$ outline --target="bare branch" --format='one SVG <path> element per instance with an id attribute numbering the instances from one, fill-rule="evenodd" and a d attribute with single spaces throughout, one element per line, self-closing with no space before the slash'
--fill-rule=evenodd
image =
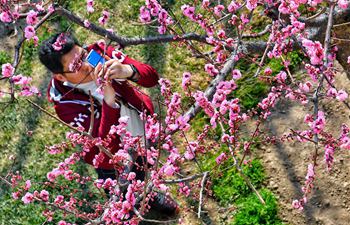
<path id="1" fill-rule="evenodd" d="M 201 212 L 203 197 L 203 193 L 205 185 L 206 177 L 207 179 L 208 172 L 204 172 L 204 173 L 201 183 L 200 196 L 199 200 L 198 213 L 197 215 L 199 219 L 201 216 Z"/>
<path id="2" fill-rule="evenodd" d="M 91 92 L 89 89 L 89 93 L 90 107 L 91 114 L 90 119 L 90 124 L 88 132 L 91 136 L 92 134 L 94 123 L 94 103 L 93 98 L 91 94 Z"/>
<path id="3" fill-rule="evenodd" d="M 270 24 L 266 26 L 263 31 L 259 32 L 260 33 L 250 34 L 242 35 L 242 38 L 253 38 L 262 36 L 266 34 L 270 31 L 271 27 L 271 24 Z"/>
<path id="4" fill-rule="evenodd" d="M 164 180 L 163 182 L 168 184 L 179 183 L 189 181 L 196 179 L 200 177 L 203 177 L 205 173 L 209 173 L 208 172 L 207 170 L 206 172 L 198 174 L 197 174 L 187 177 L 179 179 L 168 180 Z"/>

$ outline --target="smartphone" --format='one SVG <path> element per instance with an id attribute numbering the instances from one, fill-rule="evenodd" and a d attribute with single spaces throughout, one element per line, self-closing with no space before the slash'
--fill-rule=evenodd
<path id="1" fill-rule="evenodd" d="M 103 64 L 107 61 L 103 58 L 103 56 L 99 54 L 99 53 L 92 49 L 89 53 L 86 59 L 86 60 L 91 66 L 95 68 L 98 64 L 99 63 Z"/>

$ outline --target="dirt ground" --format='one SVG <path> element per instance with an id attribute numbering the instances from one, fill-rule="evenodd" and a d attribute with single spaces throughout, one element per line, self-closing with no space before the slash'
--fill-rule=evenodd
<path id="1" fill-rule="evenodd" d="M 301 188 L 303 184 L 310 158 L 314 150 L 314 146 L 295 142 L 291 143 L 280 143 L 273 145 L 263 146 L 258 153 L 263 162 L 268 177 L 267 181 L 267 185 L 275 194 L 278 198 L 280 206 L 280 218 L 285 222 L 291 225 L 311 225 L 315 224 L 320 225 L 350 225 L 350 185 L 349 176 L 350 168 L 349 151 L 345 150 L 336 152 L 333 169 L 329 173 L 326 169 L 324 161 L 324 150 L 320 149 L 318 160 L 319 165 L 316 171 L 316 175 L 315 188 L 308 203 L 307 204 L 304 211 L 300 212 L 292 208 L 291 204 L 293 199 L 298 199 L 302 197 Z M 312 113 L 312 105 L 310 104 L 305 107 L 285 101 L 280 101 L 269 120 L 265 124 L 266 131 L 278 136 L 286 132 L 290 132 L 289 128 L 300 129 L 307 128 L 303 121 L 305 113 Z M 350 116 L 350 110 L 346 108 L 344 104 L 338 101 L 322 101 L 320 105 L 320 110 L 324 111 L 328 118 L 326 128 L 326 130 L 331 131 L 337 138 L 340 132 L 340 127 L 342 123 L 350 125 L 349 114 Z M 345 73 L 338 73 L 336 80 L 336 88 L 343 89 L 349 92 L 350 88 L 350 82 L 347 78 Z M 341 70 L 340 66 L 336 66 Z"/>

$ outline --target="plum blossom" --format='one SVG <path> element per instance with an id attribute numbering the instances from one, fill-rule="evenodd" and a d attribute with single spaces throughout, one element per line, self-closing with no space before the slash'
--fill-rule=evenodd
<path id="1" fill-rule="evenodd" d="M 299 89 L 304 92 L 306 93 L 310 92 L 311 87 L 313 86 L 311 82 L 307 81 L 308 82 L 302 83 L 299 84 Z"/>
<path id="2" fill-rule="evenodd" d="M 293 200 L 292 205 L 292 207 L 296 209 L 303 210 L 303 205 L 302 201 L 297 200 Z"/>
<path id="3" fill-rule="evenodd" d="M 0 15 L 0 20 L 5 23 L 9 23 L 12 22 L 12 18 L 10 12 L 11 11 L 3 11 Z"/>
<path id="4" fill-rule="evenodd" d="M 36 33 L 35 30 L 33 26 L 27 26 L 24 31 L 25 31 L 25 37 L 28 41 L 29 40 L 34 37 Z"/>
<path id="5" fill-rule="evenodd" d="M 36 6 L 35 6 L 38 11 L 40 12 L 44 12 L 45 11 L 44 7 L 40 4 L 36 4 Z"/>
<path id="6" fill-rule="evenodd" d="M 55 42 L 55 43 L 52 44 L 53 49 L 55 49 L 55 51 L 59 51 L 61 50 L 63 45 L 66 44 L 67 40 L 66 42 L 65 34 L 63 33 L 61 33 L 57 38 Z"/>
<path id="7" fill-rule="evenodd" d="M 325 148 L 324 158 L 327 166 L 327 169 L 330 170 L 332 166 L 334 160 L 334 156 L 335 148 L 329 145 L 326 145 Z"/>
<path id="8" fill-rule="evenodd" d="M 210 0 L 203 0 L 202 3 L 202 7 L 204 8 L 208 8 L 210 4 Z"/>
<path id="9" fill-rule="evenodd" d="M 174 175 L 175 171 L 175 170 L 174 166 L 170 164 L 171 165 L 164 165 L 163 170 L 164 170 L 164 174 L 168 176 L 170 176 Z"/>
<path id="10" fill-rule="evenodd" d="M 238 2 L 234 0 L 232 1 L 231 2 L 228 6 L 227 8 L 230 13 L 232 13 L 236 11 L 241 6 L 239 2 L 238 4 Z"/>
<path id="11" fill-rule="evenodd" d="M 194 11 L 195 13 L 195 7 L 187 5 L 182 5 L 181 8 L 182 11 L 185 16 L 189 18 L 193 21 L 195 21 L 195 16 Z"/>
<path id="12" fill-rule="evenodd" d="M 14 84 L 18 85 L 22 85 L 23 86 L 27 85 L 31 82 L 32 78 L 30 77 L 23 76 L 22 74 L 18 74 L 20 75 L 16 75 L 12 77 L 12 82 L 13 80 Z"/>
<path id="13" fill-rule="evenodd" d="M 55 11 L 55 6 L 54 8 L 53 4 L 50 4 L 48 8 L 48 10 L 51 14 L 52 13 Z"/>
<path id="14" fill-rule="evenodd" d="M 29 190 L 31 186 L 31 181 L 29 180 L 28 179 L 25 183 L 25 189 L 24 187 L 25 190 Z"/>
<path id="15" fill-rule="evenodd" d="M 10 63 L 5 63 L 7 64 L 3 64 L 2 67 L 2 76 L 5 77 L 11 77 L 13 74 L 15 69 L 13 67 Z"/>
<path id="16" fill-rule="evenodd" d="M 278 83 L 284 83 L 286 81 L 287 77 L 287 75 L 285 71 L 281 71 L 281 72 L 277 74 L 276 79 Z"/>
<path id="17" fill-rule="evenodd" d="M 310 61 L 312 65 L 318 65 L 322 64 L 324 56 L 324 53 L 323 48 L 320 42 L 316 41 L 317 42 L 310 41 L 312 40 L 303 39 L 302 44 L 306 49 L 308 54 L 310 57 Z"/>
<path id="18" fill-rule="evenodd" d="M 209 63 L 210 64 L 205 64 L 205 71 L 212 76 L 216 76 L 219 72 L 215 67 L 214 65 Z"/>
<path id="19" fill-rule="evenodd" d="M 30 10 L 26 18 L 26 21 L 28 25 L 35 25 L 38 21 L 38 17 L 37 19 L 38 14 L 39 13 L 33 10 Z"/>
<path id="20" fill-rule="evenodd" d="M 215 160 L 218 165 L 222 163 L 226 158 L 227 157 L 225 153 L 221 153 Z"/>
<path id="21" fill-rule="evenodd" d="M 318 134 L 324 129 L 325 125 L 325 121 L 324 112 L 320 111 L 318 113 L 317 119 L 313 122 L 312 122 L 311 126 L 313 130 L 316 134 Z"/>
<path id="22" fill-rule="evenodd" d="M 41 199 L 45 202 L 47 202 L 49 199 L 49 192 L 45 190 L 43 190 L 39 193 L 41 194 L 39 195 Z"/>
<path id="23" fill-rule="evenodd" d="M 214 14 L 218 16 L 221 16 L 221 12 L 226 8 L 222 5 L 218 5 L 214 7 Z"/>
<path id="24" fill-rule="evenodd" d="M 16 200 L 19 199 L 20 196 L 20 192 L 13 192 L 12 194 L 12 198 Z"/>
<path id="25" fill-rule="evenodd" d="M 272 73 L 272 71 L 270 67 L 266 67 L 268 68 L 265 68 L 264 73 L 266 75 L 271 75 Z"/>
<path id="26" fill-rule="evenodd" d="M 234 69 L 232 72 L 232 78 L 236 80 L 241 78 L 242 74 L 241 76 L 241 72 L 237 69 Z"/>
<path id="27" fill-rule="evenodd" d="M 109 11 L 103 10 L 102 15 L 103 16 L 98 19 L 99 22 L 102 26 L 106 24 L 110 16 L 110 13 L 108 12 Z"/>
<path id="28" fill-rule="evenodd" d="M 214 110 L 215 112 L 213 105 L 208 101 L 207 97 L 205 97 L 204 93 L 200 91 L 197 91 L 193 96 L 198 104 L 198 105 L 202 107 L 206 114 L 211 117 L 214 115 Z"/>
<path id="29" fill-rule="evenodd" d="M 251 11 L 257 7 L 258 0 L 248 0 L 246 6 L 246 8 L 250 11 Z"/>
<path id="30" fill-rule="evenodd" d="M 349 4 L 349 1 L 347 0 L 338 0 L 338 6 L 343 9 L 347 9 Z"/>
<path id="31" fill-rule="evenodd" d="M 32 194 L 29 192 L 27 192 L 22 198 L 22 202 L 23 200 L 24 204 L 28 204 L 34 201 L 34 197 L 33 194 Z"/>
<path id="32" fill-rule="evenodd" d="M 85 19 L 84 21 L 84 25 L 86 28 L 90 27 L 91 23 L 90 24 L 89 20 Z"/>
<path id="33" fill-rule="evenodd" d="M 93 9 L 94 4 L 94 0 L 87 0 L 87 5 L 86 5 L 88 13 L 93 13 L 94 11 L 94 7 Z"/>
<path id="34" fill-rule="evenodd" d="M 143 5 L 140 9 L 140 14 L 139 18 L 142 23 L 146 23 L 151 21 L 151 18 L 150 11 L 144 6 Z"/>
<path id="35" fill-rule="evenodd" d="M 182 88 L 185 90 L 187 90 L 188 87 L 191 83 L 191 73 L 187 72 L 185 72 L 183 73 L 182 84 Z"/>
<path id="36" fill-rule="evenodd" d="M 338 94 L 337 90 L 334 88 L 329 88 L 327 92 L 327 96 L 330 97 L 336 97 Z"/>
<path id="37" fill-rule="evenodd" d="M 339 90 L 337 94 L 336 99 L 340 101 L 345 101 L 348 97 L 347 91 L 346 93 L 344 90 Z"/>

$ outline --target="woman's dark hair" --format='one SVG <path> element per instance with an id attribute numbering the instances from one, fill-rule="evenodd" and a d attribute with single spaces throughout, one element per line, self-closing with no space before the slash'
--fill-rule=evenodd
<path id="1" fill-rule="evenodd" d="M 59 33 L 52 36 L 48 39 L 43 41 L 40 46 L 39 49 L 39 58 L 40 60 L 51 72 L 56 73 L 63 73 L 63 66 L 61 60 L 62 56 L 69 52 L 75 45 L 81 46 L 80 45 L 75 37 L 70 33 Z M 53 45 L 57 43 L 57 39 L 64 37 L 64 44 L 60 45 L 61 48 L 59 50 L 55 49 Z"/>

